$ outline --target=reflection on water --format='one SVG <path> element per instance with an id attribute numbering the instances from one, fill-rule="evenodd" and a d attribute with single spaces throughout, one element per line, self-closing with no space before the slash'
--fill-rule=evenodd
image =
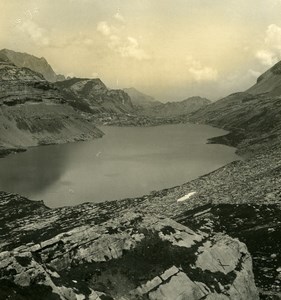
<path id="1" fill-rule="evenodd" d="M 180 184 L 209 172 L 225 164 L 238 158 L 234 153 L 235 149 L 219 145 L 206 145 L 207 138 L 224 134 L 224 131 L 206 126 L 186 124 L 184 125 L 168 125 L 149 128 L 138 128 L 102 127 L 105 134 L 104 138 L 91 141 L 60 145 L 33 148 L 24 153 L 9 156 L 0 160 L 0 189 L 7 191 L 19 193 L 34 199 L 43 199 L 47 205 L 53 207 L 78 204 L 87 201 L 98 202 L 129 197 L 139 196 L 154 190 L 165 188 Z"/>
<path id="2" fill-rule="evenodd" d="M 21 155 L 11 155 L 4 159 L 0 159 L 0 187 L 2 190 L 15 192 L 24 194 L 25 195 L 30 195 L 42 191 L 49 186 L 58 181 L 65 170 L 66 164 L 66 158 L 68 150 L 67 147 L 65 153 L 58 151 L 52 151 L 50 146 L 43 147 L 31 149 Z"/>

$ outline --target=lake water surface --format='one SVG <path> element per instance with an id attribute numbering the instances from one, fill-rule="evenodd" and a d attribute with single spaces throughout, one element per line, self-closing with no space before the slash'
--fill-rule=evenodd
<path id="1" fill-rule="evenodd" d="M 142 128 L 130 127 L 101 127 L 105 134 L 103 138 L 90 141 L 31 148 L 26 152 L 12 155 L 0 160 L 0 190 L 18 193 L 32 199 L 39 200 L 43 199 L 46 205 L 54 207 L 79 204 L 85 202 L 98 202 L 140 196 L 155 190 L 166 188 L 181 184 L 214 170 L 234 160 L 239 159 L 234 148 L 218 145 L 212 145 L 206 144 L 206 140 L 211 137 L 225 134 L 225 131 L 207 126 L 190 124 L 181 124 Z"/>

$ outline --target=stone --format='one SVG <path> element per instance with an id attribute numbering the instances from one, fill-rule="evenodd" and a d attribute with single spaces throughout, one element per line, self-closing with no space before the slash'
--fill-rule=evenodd
<path id="1" fill-rule="evenodd" d="M 44 289 L 50 299 L 56 294 L 61 300 L 94 299 L 137 299 L 137 297 L 152 299 L 181 299 L 198 300 L 204 297 L 211 299 L 241 299 L 258 300 L 258 292 L 254 281 L 251 258 L 245 245 L 239 241 L 221 233 L 215 234 L 192 229 L 169 218 L 156 214 L 144 214 L 130 210 L 115 212 L 114 218 L 98 220 L 100 214 L 105 209 L 100 210 L 93 204 L 88 204 L 60 209 L 48 209 L 40 202 L 34 202 L 18 196 L 3 194 L 5 200 L 1 202 L 1 191 L 0 197 L 2 224 L 9 227 L 10 237 L 5 237 L 5 242 L 0 250 L 0 296 L 1 288 L 5 289 L 3 282 L 14 284 L 16 290 L 36 292 L 37 285 Z M 16 223 L 11 218 L 3 219 L 8 213 L 10 207 L 22 209 L 22 215 L 15 218 Z M 6 199 L 10 198 L 13 204 Z"/>

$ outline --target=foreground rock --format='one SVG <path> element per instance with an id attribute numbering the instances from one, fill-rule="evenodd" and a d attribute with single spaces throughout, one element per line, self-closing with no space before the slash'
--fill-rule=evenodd
<path id="1" fill-rule="evenodd" d="M 187 211 L 176 217 L 177 221 L 195 230 L 199 230 L 205 232 L 224 232 L 232 237 L 237 238 L 246 244 L 253 258 L 255 281 L 260 290 L 262 299 L 279 299 L 281 295 L 281 237 L 281 206 L 277 204 L 264 204 L 260 205 L 254 204 L 238 204 L 234 205 L 228 204 L 218 204 L 216 205 L 206 205 L 193 210 Z"/>
<path id="2" fill-rule="evenodd" d="M 0 200 L 0 223 L 2 229 L 0 233 L 0 299 L 39 299 L 63 299 L 202 299 L 259 299 L 252 271 L 252 260 L 244 244 L 223 234 L 213 234 L 197 230 L 191 230 L 170 219 L 153 215 L 145 215 L 128 210 L 124 213 L 115 213 L 114 219 L 110 219 L 101 205 L 85 204 L 75 207 L 50 210 L 40 202 L 31 201 L 16 195 L 1 193 Z"/>

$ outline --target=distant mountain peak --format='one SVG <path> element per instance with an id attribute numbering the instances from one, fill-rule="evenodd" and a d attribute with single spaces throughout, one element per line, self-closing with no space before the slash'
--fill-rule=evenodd
<path id="1" fill-rule="evenodd" d="M 143 113 L 146 115 L 150 116 L 159 117 L 175 117 L 183 115 L 187 115 L 192 113 L 210 104 L 212 102 L 211 101 L 205 98 L 203 98 L 199 96 L 193 96 L 181 101 L 176 101 L 172 102 L 162 103 L 154 107 L 152 107 L 145 109 Z"/>
<path id="2" fill-rule="evenodd" d="M 162 103 L 154 98 L 153 97 L 141 92 L 135 88 L 133 87 L 129 87 L 131 88 L 124 88 L 123 90 L 129 95 L 134 106 L 138 107 L 143 108 L 149 107 L 161 104 Z"/>

